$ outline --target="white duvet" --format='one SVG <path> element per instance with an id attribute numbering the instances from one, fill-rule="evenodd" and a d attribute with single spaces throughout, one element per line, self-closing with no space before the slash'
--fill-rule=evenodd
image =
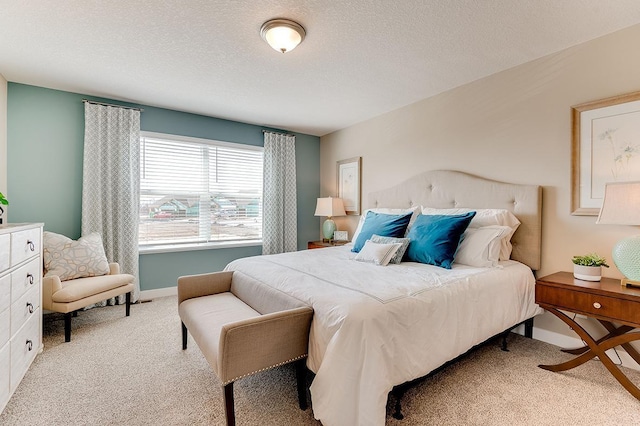
<path id="1" fill-rule="evenodd" d="M 314 310 L 309 346 L 308 367 L 316 373 L 311 389 L 314 416 L 326 426 L 341 425 L 384 425 L 388 393 L 396 385 L 424 375 L 490 337 L 541 312 L 534 302 L 535 278 L 527 266 L 514 261 L 507 261 L 494 268 L 473 268 L 455 264 L 452 270 L 410 262 L 383 267 L 355 261 L 349 246 L 337 247 L 239 259 L 229 264 L 226 270 L 239 270 L 256 279 L 308 303 Z"/>

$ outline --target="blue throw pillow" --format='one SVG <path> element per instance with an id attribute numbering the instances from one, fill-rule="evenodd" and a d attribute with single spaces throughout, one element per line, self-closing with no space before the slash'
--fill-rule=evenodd
<path id="1" fill-rule="evenodd" d="M 385 214 L 368 211 L 365 217 L 365 221 L 351 251 L 356 253 L 360 251 L 364 245 L 366 241 L 370 239 L 374 234 L 381 236 L 394 237 L 404 237 L 405 232 L 413 213 L 412 212 L 402 215 Z"/>
<path id="2" fill-rule="evenodd" d="M 410 240 L 409 246 L 406 252 L 406 260 L 416 262 L 428 264 L 450 269 L 463 234 L 474 216 L 477 212 L 473 211 L 462 215 L 419 215 L 414 222 L 410 231 L 407 236 Z"/>

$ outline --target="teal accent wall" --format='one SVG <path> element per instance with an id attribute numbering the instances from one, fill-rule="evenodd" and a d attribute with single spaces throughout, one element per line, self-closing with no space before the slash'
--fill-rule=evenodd
<path id="1" fill-rule="evenodd" d="M 122 105 L 142 107 L 144 111 L 141 115 L 141 130 L 263 146 L 263 129 L 277 130 L 249 124 L 143 105 L 133 104 L 101 98 L 9 82 L 7 105 L 7 191 L 11 201 L 10 222 L 45 222 L 45 230 L 63 234 L 75 239 L 81 235 L 82 168 L 84 131 L 84 107 L 81 99 L 89 99 Z M 261 247 L 241 247 L 140 255 L 140 282 L 142 291 L 175 286 L 177 277 L 188 274 L 218 271 L 234 259 L 261 254 Z M 298 248 L 305 249 L 308 241 L 318 239 L 320 219 L 314 216 L 316 198 L 320 196 L 320 137 L 295 133 L 296 137 L 297 192 L 298 198 Z"/>

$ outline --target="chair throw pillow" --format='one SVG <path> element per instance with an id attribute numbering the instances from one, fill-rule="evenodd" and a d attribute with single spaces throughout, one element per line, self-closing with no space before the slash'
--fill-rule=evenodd
<path id="1" fill-rule="evenodd" d="M 105 253 L 100 234 L 94 233 L 84 236 L 75 241 L 63 235 L 50 232 L 43 232 L 43 256 L 45 276 L 57 275 L 63 281 L 79 278 L 105 275 L 110 272 L 109 265 Z"/>

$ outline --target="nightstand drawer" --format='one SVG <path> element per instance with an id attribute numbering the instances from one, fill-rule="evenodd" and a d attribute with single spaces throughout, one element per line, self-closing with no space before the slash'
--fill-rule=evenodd
<path id="1" fill-rule="evenodd" d="M 608 320 L 636 324 L 640 325 L 640 302 L 605 296 L 568 289 L 537 284 L 536 287 L 536 303 L 550 305 L 556 308 Z"/>

